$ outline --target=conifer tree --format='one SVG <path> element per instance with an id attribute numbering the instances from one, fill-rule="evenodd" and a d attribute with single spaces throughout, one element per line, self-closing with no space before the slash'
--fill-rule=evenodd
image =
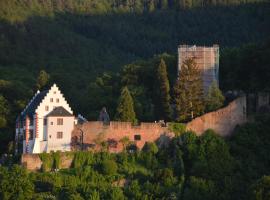
<path id="1" fill-rule="evenodd" d="M 220 89 L 219 89 L 216 81 L 213 81 L 208 90 L 208 93 L 206 97 L 206 110 L 209 111 L 217 110 L 218 108 L 222 107 L 225 99 Z"/>
<path id="2" fill-rule="evenodd" d="M 165 61 L 162 58 L 157 69 L 158 91 L 159 89 L 158 94 L 159 98 L 158 113 L 159 117 L 161 117 L 167 121 L 171 119 L 172 112 L 170 104 L 170 98 L 171 100 L 170 93 L 170 89 L 168 77 L 167 73 L 167 69 Z"/>
<path id="3" fill-rule="evenodd" d="M 119 99 L 118 107 L 117 107 L 115 119 L 118 121 L 130 122 L 135 123 L 137 122 L 136 115 L 134 109 L 134 103 L 131 95 L 127 87 L 124 87 L 121 92 L 121 95 Z"/>
<path id="4" fill-rule="evenodd" d="M 176 115 L 176 121 L 186 121 L 190 120 L 204 112 L 204 104 L 203 87 L 201 73 L 193 59 L 187 59 L 183 64 L 179 73 L 179 76 L 174 86 L 174 99 Z"/>

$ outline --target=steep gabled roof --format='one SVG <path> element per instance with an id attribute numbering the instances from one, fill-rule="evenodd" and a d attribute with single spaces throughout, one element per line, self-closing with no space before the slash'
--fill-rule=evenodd
<path id="1" fill-rule="evenodd" d="M 57 107 L 47 115 L 47 117 L 56 116 L 74 116 L 69 112 L 64 108 L 65 107 L 60 106 L 58 107 Z"/>
<path id="2" fill-rule="evenodd" d="M 31 117 L 35 114 L 35 111 L 42 101 L 47 94 L 48 92 L 48 90 L 44 91 L 43 91 L 39 93 L 38 93 L 32 101 L 26 108 L 22 113 L 21 116 L 22 118 L 26 117 L 27 114 L 30 118 Z"/>

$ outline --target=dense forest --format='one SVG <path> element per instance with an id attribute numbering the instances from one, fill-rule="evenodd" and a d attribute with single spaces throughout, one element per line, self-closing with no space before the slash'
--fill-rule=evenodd
<path id="1" fill-rule="evenodd" d="M 232 138 L 226 140 L 210 130 L 199 137 L 191 132 L 183 132 L 172 140 L 169 146 L 160 148 L 154 143 L 148 143 L 143 147 L 142 151 L 134 152 L 125 151 L 119 154 L 110 154 L 105 150 L 99 153 L 85 152 L 68 153 L 73 160 L 73 165 L 71 169 L 54 170 L 61 168 L 59 153 L 45 154 L 40 155 L 43 163 L 41 172 L 30 173 L 21 167 L 14 165 L 10 167 L 0 167 L 0 198 L 4 200 L 15 199 L 55 200 L 53 199 L 80 200 L 86 199 L 95 200 L 103 199 L 122 200 L 126 199 L 143 200 L 161 199 L 171 200 L 175 199 L 194 200 L 200 199 L 207 200 L 269 200 L 270 180 L 269 174 L 270 162 L 269 154 L 270 140 L 269 132 L 270 128 L 269 116 L 260 116 L 255 122 L 237 127 Z"/>

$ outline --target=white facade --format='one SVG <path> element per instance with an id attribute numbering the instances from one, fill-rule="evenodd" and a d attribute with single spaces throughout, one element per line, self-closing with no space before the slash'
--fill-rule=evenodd
<path id="1" fill-rule="evenodd" d="M 16 124 L 16 136 L 17 152 L 26 153 L 38 153 L 54 151 L 70 151 L 71 133 L 73 130 L 75 122 L 75 119 L 73 115 L 73 112 L 58 87 L 54 84 L 48 91 L 38 92 L 35 95 L 26 107 L 22 113 L 18 116 Z M 58 120 L 62 123 L 57 123 Z"/>

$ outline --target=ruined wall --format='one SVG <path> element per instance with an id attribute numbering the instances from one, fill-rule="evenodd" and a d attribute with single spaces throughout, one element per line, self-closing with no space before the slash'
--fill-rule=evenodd
<path id="1" fill-rule="evenodd" d="M 247 121 L 246 114 L 246 96 L 245 96 L 237 98 L 233 101 L 227 106 L 216 111 L 208 113 L 200 117 L 196 118 L 187 124 L 187 129 L 190 130 L 194 131 L 198 134 L 196 135 L 201 135 L 204 131 L 208 129 L 212 129 L 222 136 L 225 137 L 230 135 L 237 124 L 242 124 L 246 122 Z"/>
<path id="2" fill-rule="evenodd" d="M 27 169 L 32 171 L 36 171 L 40 169 L 42 165 L 42 162 L 38 154 L 22 154 L 21 159 L 21 165 L 23 166 Z"/>
<path id="3" fill-rule="evenodd" d="M 21 159 L 21 165 L 27 169 L 31 171 L 38 171 L 41 169 L 42 165 L 42 161 L 40 158 L 39 154 L 22 154 Z M 62 169 L 66 169 L 71 167 L 72 165 L 73 160 L 74 156 L 72 154 L 60 153 L 60 164 L 59 168 Z"/>
<path id="4" fill-rule="evenodd" d="M 83 132 L 83 143 L 88 147 L 95 144 L 99 143 L 103 141 L 115 140 L 117 143 L 114 147 L 110 147 L 110 152 L 120 152 L 123 148 L 123 144 L 119 141 L 124 137 L 128 137 L 130 141 L 136 145 L 140 150 L 144 146 L 145 142 L 154 142 L 159 140 L 161 144 L 166 142 L 171 136 L 172 138 L 174 134 L 170 132 L 167 128 L 158 123 L 141 123 L 140 126 L 134 126 L 128 122 L 112 122 L 108 125 L 103 125 L 103 122 L 94 121 L 92 122 L 87 122 L 81 125 L 76 127 L 72 135 L 72 139 L 80 143 L 81 141 L 81 136 Z M 98 148 L 97 144 L 94 149 Z"/>

